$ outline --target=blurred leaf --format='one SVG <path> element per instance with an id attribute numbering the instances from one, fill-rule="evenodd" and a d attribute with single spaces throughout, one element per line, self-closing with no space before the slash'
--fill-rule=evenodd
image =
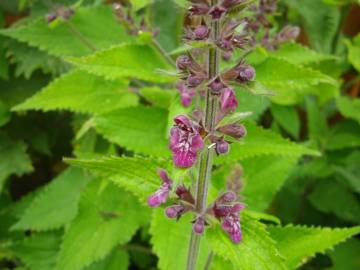
<path id="1" fill-rule="evenodd" d="M 279 252 L 287 259 L 286 264 L 289 269 L 294 269 L 305 263 L 308 259 L 318 253 L 324 253 L 325 251 L 342 242 L 354 235 L 360 233 L 360 227 L 346 228 L 341 229 L 337 228 L 333 229 L 329 228 L 319 228 L 289 225 L 285 227 L 278 227 L 270 226 L 268 229 L 270 233 L 271 237 L 273 237 L 278 244 Z"/>
<path id="2" fill-rule="evenodd" d="M 338 8 L 327 5 L 322 1 L 306 0 L 299 1 L 297 0 L 284 0 L 288 5 L 299 13 L 303 19 L 306 33 L 308 34 L 311 43 L 314 48 L 318 51 L 326 53 L 331 53 L 333 48 L 333 43 L 334 39 L 337 34 L 338 29 L 340 22 L 340 12 Z"/>
<path id="3" fill-rule="evenodd" d="M 168 142 L 166 136 L 166 126 L 167 112 L 166 110 L 154 107 L 148 107 L 138 106 L 140 107 L 135 107 L 117 110 L 112 112 L 95 117 L 94 120 L 95 126 L 97 131 L 110 141 L 118 144 L 129 150 L 156 156 L 168 157 L 170 153 L 168 149 Z"/>
<path id="4" fill-rule="evenodd" d="M 278 123 L 291 135 L 295 138 L 299 138 L 300 126 L 300 120 L 295 107 L 281 106 L 275 104 L 271 104 L 271 111 L 273 116 Z"/>
<path id="5" fill-rule="evenodd" d="M 91 265 L 91 266 L 84 268 L 84 270 L 127 270 L 130 264 L 129 257 L 128 253 L 126 251 L 118 249 L 114 249 L 114 251 L 104 259 Z"/>
<path id="6" fill-rule="evenodd" d="M 0 151 L 1 155 L 0 162 L 0 193 L 2 189 L 5 182 L 10 175 L 15 174 L 18 176 L 31 172 L 33 169 L 30 158 L 26 152 L 26 146 L 23 142 L 19 141 L 14 141 L 9 138 L 6 134 L 0 132 Z"/>
<path id="7" fill-rule="evenodd" d="M 332 251 L 328 253 L 332 261 L 333 264 L 334 265 L 327 270 L 344 270 L 342 269 L 351 270 L 356 270 L 360 269 L 360 258 L 358 255 L 360 251 L 360 241 L 357 239 L 351 239 L 343 243 L 338 246 Z"/>
<path id="8" fill-rule="evenodd" d="M 0 78 L 5 79 L 9 78 L 8 77 L 8 63 L 6 55 L 6 51 L 4 46 L 5 40 L 5 38 L 0 36 Z M 5 21 L 4 15 L 2 10 L 0 10 L 0 29 L 4 27 Z"/>
<path id="9" fill-rule="evenodd" d="M 210 246 L 215 254 L 232 263 L 236 269 L 248 270 L 277 269 L 288 269 L 284 264 L 283 260 L 276 248 L 275 243 L 270 237 L 263 224 L 248 217 L 244 212 L 241 216 L 241 221 L 243 236 L 243 241 L 239 244 L 234 244 L 229 237 L 218 225 L 207 232 L 206 236 Z"/>
<path id="10" fill-rule="evenodd" d="M 347 221 L 351 221 L 356 223 L 360 223 L 360 206 L 359 201 L 355 195 L 348 190 L 345 186 L 334 179 L 326 179 L 317 183 L 314 189 L 309 197 L 310 202 L 318 209 L 323 212 L 328 213 L 332 213 L 341 218 Z"/>
<path id="11" fill-rule="evenodd" d="M 264 85 L 270 90 L 274 92 L 275 96 L 270 98 L 275 102 L 282 105 L 290 105 L 298 102 L 313 89 L 312 86 L 316 86 L 322 83 L 324 83 L 336 86 L 337 82 L 332 78 L 316 70 L 299 66 L 278 58 L 270 57 L 260 64 L 255 66 L 256 70 L 256 79 Z"/>
<path id="12" fill-rule="evenodd" d="M 220 269 L 225 270 L 235 270 L 234 266 L 228 261 L 226 261 L 220 257 L 218 256 L 214 256 L 212 259 L 210 266 L 210 270 L 216 270 Z"/>
<path id="13" fill-rule="evenodd" d="M 317 100 L 316 99 L 312 97 L 307 97 L 306 101 L 307 121 L 309 138 L 317 142 L 322 145 L 324 144 L 325 139 L 328 134 L 328 127 L 325 114 L 318 104 Z"/>
<path id="14" fill-rule="evenodd" d="M 348 117 L 357 120 L 360 124 L 360 98 L 352 99 L 349 97 L 342 96 L 342 97 L 337 98 L 336 102 L 337 106 L 343 116 Z"/>
<path id="15" fill-rule="evenodd" d="M 360 146 L 360 127 L 358 123 L 351 121 L 342 120 L 344 121 L 339 122 L 333 127 L 328 135 L 326 142 L 326 149 L 331 150 L 338 150 L 348 148 L 356 147 Z"/>
<path id="16" fill-rule="evenodd" d="M 56 232 L 38 233 L 34 234 L 20 242 L 19 242 L 12 247 L 13 252 L 17 256 L 23 261 L 25 265 L 31 269 L 41 270 L 45 270 L 54 269 L 56 262 L 57 256 L 60 246 L 62 233 L 58 231 Z"/>
<path id="17" fill-rule="evenodd" d="M 150 231 L 152 236 L 151 241 L 154 251 L 159 258 L 158 267 L 161 270 L 182 270 L 186 267 L 188 251 L 192 226 L 191 222 L 192 218 L 191 215 L 185 215 L 177 222 L 166 217 L 162 208 L 154 210 Z M 200 244 L 200 251 L 196 269 L 200 270 L 204 269 L 207 257 L 210 252 L 209 247 L 203 238 Z"/>
<path id="18" fill-rule="evenodd" d="M 118 244 L 123 244 L 129 241 L 140 225 L 149 219 L 147 209 L 140 207 L 134 197 L 118 188 L 113 183 L 108 183 L 104 188 L 99 181 L 92 181 L 83 193 L 80 201 L 79 212 L 77 216 L 74 220 L 65 234 L 56 269 L 61 270 L 65 269 L 69 270 L 82 269 L 92 263 L 102 259 Z"/>
<path id="19" fill-rule="evenodd" d="M 44 188 L 39 193 L 35 198 L 28 206 L 17 223 L 11 228 L 15 230 L 33 230 L 38 231 L 56 229 L 61 227 L 70 223 L 76 215 L 78 210 L 78 203 L 81 192 L 88 182 L 89 178 L 85 174 L 83 170 L 75 168 L 70 168 L 57 177 Z"/>
<path id="20" fill-rule="evenodd" d="M 121 43 L 130 40 L 130 38 L 116 20 L 111 8 L 106 6 L 100 6 L 98 7 L 87 7 L 78 9 L 73 17 L 67 22 L 62 22 L 54 28 L 49 26 L 43 16 L 40 17 L 27 24 L 17 27 L 13 27 L 5 30 L 1 30 L 0 33 L 4 35 L 38 48 L 56 56 L 81 56 L 90 54 L 95 49 L 103 49 L 108 48 L 112 45 Z"/>
<path id="21" fill-rule="evenodd" d="M 139 102 L 136 95 L 128 91 L 128 82 L 123 80 L 117 81 L 106 81 L 102 78 L 95 76 L 79 70 L 74 70 L 53 81 L 46 87 L 35 95 L 21 104 L 16 106 L 13 110 L 28 110 L 33 109 L 46 111 L 64 109 L 76 112 L 85 113 L 92 113 L 97 114 L 106 112 L 125 107 L 135 106 Z"/>
<path id="22" fill-rule="evenodd" d="M 286 43 L 278 49 L 274 51 L 270 54 L 271 56 L 286 60 L 296 65 L 307 65 L 313 63 L 320 62 L 328 60 L 334 60 L 338 59 L 334 56 L 329 54 L 324 54 L 314 51 L 309 48 L 302 45 L 298 43 Z"/>
<path id="23" fill-rule="evenodd" d="M 169 65 L 161 55 L 154 49 L 148 45 L 128 44 L 124 44 L 122 45 L 113 47 L 110 49 L 102 51 L 86 57 L 78 58 L 68 58 L 68 61 L 82 69 L 93 74 L 105 77 L 107 79 L 120 79 L 128 77 L 153 82 L 170 82 L 176 79 L 171 76 L 160 71 L 163 70 L 170 69 Z M 141 60 L 140 62 L 139 56 L 141 56 Z"/>
<path id="24" fill-rule="evenodd" d="M 182 9 L 177 6 L 173 1 L 169 0 L 156 0 L 151 6 L 149 10 L 150 16 L 150 20 L 154 28 L 159 27 L 160 31 L 156 38 L 163 48 L 168 52 L 173 50 L 179 46 L 180 38 L 182 34 L 183 22 L 184 13 Z M 168 14 L 165 17 L 164 14 Z"/>
<path id="25" fill-rule="evenodd" d="M 360 34 L 354 38 L 354 43 L 348 42 L 350 41 L 345 41 L 346 46 L 347 44 L 348 52 L 348 59 L 351 64 L 360 72 Z"/>

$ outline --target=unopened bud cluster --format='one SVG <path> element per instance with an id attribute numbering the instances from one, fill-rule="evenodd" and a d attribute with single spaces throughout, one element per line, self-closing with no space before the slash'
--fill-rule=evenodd
<path id="1" fill-rule="evenodd" d="M 66 7 L 62 5 L 57 5 L 52 11 L 46 15 L 46 19 L 49 24 L 59 18 L 65 21 L 70 19 L 75 13 L 75 12 L 72 8 Z"/>

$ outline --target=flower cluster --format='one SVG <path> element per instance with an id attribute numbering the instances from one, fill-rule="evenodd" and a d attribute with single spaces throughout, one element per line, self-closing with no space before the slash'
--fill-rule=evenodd
<path id="1" fill-rule="evenodd" d="M 182 184 L 178 185 L 173 191 L 172 187 L 173 181 L 169 178 L 167 174 L 163 169 L 159 169 L 158 173 L 162 181 L 162 183 L 158 190 L 148 197 L 148 205 L 151 207 L 157 207 L 167 202 L 170 197 L 172 197 L 172 204 L 165 209 L 166 216 L 171 219 L 179 219 L 184 213 L 191 212 L 195 213 L 195 217 L 193 221 L 193 229 L 195 233 L 200 234 L 204 232 L 206 226 L 211 223 L 212 218 L 215 218 L 221 222 L 221 226 L 224 231 L 227 232 L 234 243 L 239 243 L 242 239 L 240 219 L 240 211 L 245 208 L 245 205 L 239 202 L 239 198 L 238 193 L 241 185 L 240 180 L 240 175 L 236 175 L 238 168 L 235 168 L 235 177 L 230 176 L 228 182 L 228 190 L 217 198 L 208 208 L 200 212 L 196 211 L 195 200 L 190 190 Z"/>
<path id="2" fill-rule="evenodd" d="M 236 111 L 238 107 L 235 85 L 251 83 L 255 77 L 255 69 L 242 58 L 235 65 L 220 72 L 212 72 L 208 61 L 204 61 L 204 50 L 197 48 L 177 57 L 176 66 L 179 72 L 179 79 L 176 85 L 181 97 L 181 102 L 184 107 L 195 107 L 193 112 L 188 115 L 179 115 L 174 118 L 174 124 L 170 132 L 170 140 L 169 147 L 172 152 L 175 167 L 189 169 L 195 166 L 202 151 L 206 149 L 214 149 L 217 155 L 227 154 L 230 150 L 230 144 L 246 136 L 246 129 L 239 121 L 237 117 L 231 117 Z M 174 183 L 162 169 L 160 175 L 162 183 L 158 190 L 148 198 L 148 204 L 152 207 L 156 207 L 167 202 L 170 197 L 171 205 L 166 208 L 165 213 L 168 218 L 178 219 L 187 212 L 191 212 L 195 214 L 193 222 L 193 231 L 198 234 L 202 234 L 206 226 L 217 220 L 221 223 L 222 229 L 227 232 L 234 243 L 238 243 L 242 240 L 240 220 L 240 212 L 244 207 L 238 196 L 240 184 L 236 181 L 232 184 L 228 184 L 227 190 L 223 193 L 209 206 L 199 206 L 193 190 L 181 184 L 173 188 Z M 183 39 L 191 45 L 195 43 L 203 43 L 205 50 L 225 54 L 230 57 L 235 49 L 243 49 L 250 45 L 252 41 L 244 27 L 240 27 L 244 22 L 243 18 L 227 18 L 227 14 L 235 9 L 240 10 L 248 6 L 253 0 L 219 0 L 213 7 L 208 0 L 191 0 L 191 5 L 188 10 L 188 17 L 192 18 L 191 23 L 186 23 Z M 209 100 L 212 100 L 213 108 L 211 116 L 211 128 L 208 124 L 209 112 L 206 108 L 209 104 Z M 195 98 L 197 102 L 193 105 Z M 214 31 L 219 31 L 215 35 Z M 219 61 L 218 56 L 215 61 Z"/>
<path id="3" fill-rule="evenodd" d="M 46 20 L 49 24 L 59 18 L 65 21 L 71 18 L 75 13 L 75 11 L 71 8 L 66 7 L 62 5 L 56 5 L 51 12 L 46 15 Z"/>

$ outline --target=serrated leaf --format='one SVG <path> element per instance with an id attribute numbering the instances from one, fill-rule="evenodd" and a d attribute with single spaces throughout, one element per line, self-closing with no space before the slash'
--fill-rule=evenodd
<path id="1" fill-rule="evenodd" d="M 38 231 L 56 229 L 68 224 L 76 216 L 78 208 L 78 201 L 82 190 L 87 184 L 89 179 L 83 170 L 75 168 L 70 168 L 58 176 L 43 189 L 39 193 L 32 201 L 26 209 L 19 220 L 12 228 L 14 230 L 33 230 Z"/>
<path id="2" fill-rule="evenodd" d="M 294 157 L 298 157 L 302 155 L 320 155 L 317 151 L 309 149 L 299 144 L 294 143 L 289 140 L 283 138 L 279 135 L 270 130 L 266 130 L 253 124 L 254 123 L 247 122 L 245 126 L 247 130 L 247 135 L 241 139 L 239 143 L 232 144 L 230 153 L 226 155 L 221 156 L 215 160 L 219 163 L 225 162 L 228 163 L 262 155 L 272 155 Z"/>
<path id="3" fill-rule="evenodd" d="M 166 162 L 153 159 L 148 159 L 139 157 L 131 158 L 125 157 L 121 158 L 113 157 L 109 157 L 96 160 L 80 160 L 68 159 L 67 162 L 75 166 L 87 169 L 104 176 L 108 178 L 120 187 L 132 192 L 144 204 L 148 196 L 156 190 L 161 182 L 157 173 L 157 168 L 162 168 L 166 169 Z"/>
<path id="4" fill-rule="evenodd" d="M 54 269 L 56 262 L 57 255 L 60 247 L 62 232 L 48 232 L 46 233 L 38 233 L 31 236 L 16 244 L 12 248 L 12 250 L 16 256 L 20 258 L 28 268 L 36 270 L 45 270 Z"/>
<path id="5" fill-rule="evenodd" d="M 124 250 L 118 249 L 113 249 L 115 250 L 104 259 L 91 265 L 91 266 L 84 268 L 84 270 L 127 270 L 129 266 L 130 262 L 129 254 Z"/>
<path id="6" fill-rule="evenodd" d="M 338 228 L 333 229 L 329 228 L 318 228 L 298 226 L 289 225 L 285 227 L 269 227 L 268 229 L 271 235 L 277 242 L 280 253 L 287 258 L 286 263 L 289 269 L 294 269 L 308 260 L 308 258 L 313 256 L 317 253 L 322 253 L 339 243 L 344 241 L 348 238 L 360 232 L 360 227 L 346 228 L 342 229 Z"/>
<path id="7" fill-rule="evenodd" d="M 33 109 L 45 111 L 62 109 L 69 110 L 74 112 L 98 114 L 125 107 L 136 106 L 138 102 L 138 97 L 133 93 L 128 90 L 128 82 L 124 80 L 109 82 L 100 77 L 92 75 L 80 70 L 74 70 L 51 82 L 49 85 L 29 99 L 13 108 L 16 111 Z"/>
<path id="8" fill-rule="evenodd" d="M 78 9 L 73 17 L 67 22 L 63 22 L 54 28 L 50 28 L 43 16 L 35 20 L 22 26 L 10 28 L 5 30 L 1 30 L 0 34 L 10 37 L 38 48 L 56 56 L 81 56 L 90 54 L 96 49 L 102 49 L 109 48 L 111 45 L 120 43 L 131 39 L 117 21 L 111 8 L 107 6 L 99 6 L 97 7 L 87 7 Z"/>
<path id="9" fill-rule="evenodd" d="M 156 156 L 166 157 L 170 155 L 170 151 L 168 149 L 168 142 L 166 134 L 167 117 L 168 113 L 166 110 L 160 108 L 139 106 L 140 107 L 127 108 L 118 110 L 105 114 L 97 116 L 94 119 L 95 129 L 101 134 L 110 141 L 116 143 L 129 150 Z"/>
<path id="10" fill-rule="evenodd" d="M 312 86 L 316 86 L 322 83 L 333 85 L 338 85 L 337 81 L 330 77 L 316 70 L 306 67 L 302 67 L 281 59 L 270 57 L 263 62 L 255 67 L 256 69 L 256 79 L 264 85 L 270 90 L 274 92 L 276 95 L 270 98 L 275 102 L 282 105 L 290 105 L 296 103 L 306 94 L 308 94 Z"/>
<path id="11" fill-rule="evenodd" d="M 299 138 L 300 126 L 300 120 L 296 110 L 296 108 L 287 106 L 281 106 L 274 104 L 272 104 L 271 109 L 272 114 L 275 119 L 279 124 L 282 127 L 290 134 L 295 138 Z"/>
<path id="12" fill-rule="evenodd" d="M 312 192 L 308 197 L 311 204 L 319 210 L 326 213 L 330 213 L 334 214 L 340 218 L 350 222 L 360 223 L 360 207 L 359 202 L 356 196 L 341 182 L 334 179 L 326 179 L 319 182 L 314 188 Z"/>
<path id="13" fill-rule="evenodd" d="M 336 246 L 335 250 L 332 251 L 328 253 L 332 261 L 332 267 L 329 268 L 329 270 L 344 270 L 342 269 L 351 270 L 356 270 L 360 269 L 360 259 L 358 255 L 360 251 L 360 241 L 357 239 L 351 239 L 341 244 L 337 246 Z"/>
<path id="14" fill-rule="evenodd" d="M 64 240 L 60 250 L 58 262 L 55 269 L 60 270 L 80 270 L 94 262 L 103 259 L 116 245 L 128 242 L 134 234 L 140 225 L 144 223 L 148 218 L 148 210 L 140 206 L 133 196 L 116 187 L 113 183 L 108 183 L 104 188 L 99 181 L 94 181 L 88 185 L 81 198 L 78 215 L 71 224 L 64 236 Z"/>
<path id="15" fill-rule="evenodd" d="M 152 236 L 151 241 L 154 251 L 159 258 L 158 266 L 160 270 L 182 270 L 186 268 L 188 250 L 192 226 L 191 222 L 192 218 L 191 215 L 185 215 L 177 222 L 166 217 L 164 213 L 164 209 L 156 209 L 153 214 L 150 232 Z M 201 239 L 199 255 L 197 261 L 197 270 L 204 269 L 207 257 L 210 251 L 205 239 Z"/>
<path id="16" fill-rule="evenodd" d="M 206 237 L 214 253 L 228 261 L 231 261 L 235 269 L 250 270 L 258 270 L 267 269 L 265 270 L 287 269 L 283 261 L 283 259 L 277 250 L 274 242 L 270 237 L 263 224 L 249 217 L 243 212 L 241 216 L 241 220 L 243 236 L 243 240 L 238 244 L 233 243 L 225 232 L 218 226 L 208 230 Z"/>
<path id="17" fill-rule="evenodd" d="M 343 115 L 347 117 L 352 118 L 354 119 L 360 123 L 360 98 L 352 99 L 349 97 L 342 96 L 342 97 L 337 98 L 336 103 L 338 108 L 342 115 Z"/>
<path id="18" fill-rule="evenodd" d="M 278 58 L 283 59 L 292 63 L 296 65 L 306 65 L 323 61 L 330 60 L 336 60 L 337 58 L 332 55 L 323 54 L 315 51 L 298 43 L 290 42 L 292 43 L 287 43 L 283 45 L 278 49 L 272 52 L 271 52 L 270 56 Z"/>
<path id="19" fill-rule="evenodd" d="M 90 73 L 104 77 L 111 80 L 126 78 L 128 77 L 153 82 L 171 82 L 175 79 L 160 70 L 168 70 L 171 68 L 165 60 L 154 48 L 149 45 L 133 44 L 122 44 L 124 45 L 117 46 L 107 49 L 86 57 L 78 58 L 68 58 L 69 62 Z"/>
<path id="20" fill-rule="evenodd" d="M 6 134 L 1 132 L 0 135 L 0 153 L 4 158 L 0 158 L 0 193 L 6 180 L 10 175 L 15 174 L 19 176 L 23 174 L 31 172 L 33 169 L 30 158 L 26 152 L 26 146 L 23 142 L 19 141 L 14 141 L 9 138 Z"/>

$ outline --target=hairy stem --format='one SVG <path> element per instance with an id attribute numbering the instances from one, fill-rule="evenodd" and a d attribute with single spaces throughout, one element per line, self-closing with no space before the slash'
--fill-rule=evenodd
<path id="1" fill-rule="evenodd" d="M 198 213 L 202 213 L 205 211 L 208 192 L 208 185 L 211 175 L 214 151 L 213 147 L 210 146 L 205 148 L 200 158 L 198 178 L 196 186 L 196 200 L 195 205 Z M 218 105 L 218 98 L 212 95 L 209 89 L 207 88 L 205 106 L 205 127 L 210 134 L 214 131 L 216 114 Z M 197 259 L 199 252 L 201 236 L 197 235 L 193 230 L 192 232 L 189 247 L 188 255 L 187 270 L 195 270 L 196 268 Z M 209 49 L 208 60 L 208 71 L 209 79 L 216 77 L 219 73 L 219 52 L 216 46 Z M 218 21 L 212 21 L 211 27 L 212 39 L 216 41 L 219 35 L 219 29 L 220 25 Z M 210 4 L 216 5 L 219 0 L 212 0 Z"/>
<path id="2" fill-rule="evenodd" d="M 204 266 L 204 270 L 209 270 L 210 268 L 211 263 L 214 255 L 215 254 L 211 251 L 208 256 L 205 267 Z"/>

